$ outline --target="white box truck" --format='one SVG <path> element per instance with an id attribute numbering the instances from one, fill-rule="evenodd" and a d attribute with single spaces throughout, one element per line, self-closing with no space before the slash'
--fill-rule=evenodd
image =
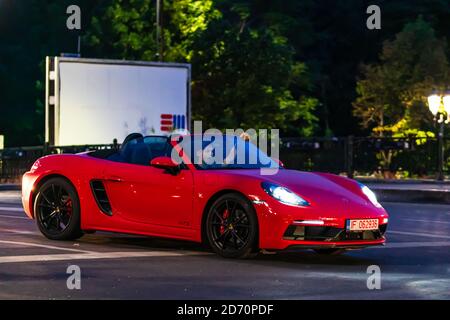
<path id="1" fill-rule="evenodd" d="M 46 57 L 45 139 L 50 146 L 65 146 L 103 144 L 111 144 L 115 138 L 120 143 L 129 133 L 138 132 L 144 135 L 155 134 L 167 134 L 176 129 L 190 129 L 191 101 L 190 85 L 191 69 L 190 64 L 132 61 L 78 58 L 66 57 Z"/>

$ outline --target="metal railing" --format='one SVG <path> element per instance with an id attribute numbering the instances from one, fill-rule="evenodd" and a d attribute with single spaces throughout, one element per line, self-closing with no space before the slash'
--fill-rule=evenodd
<path id="1" fill-rule="evenodd" d="M 105 145 L 94 145 L 72 146 L 66 146 L 62 147 L 54 146 L 43 146 L 23 147 L 9 148 L 0 150 L 0 182 L 17 182 L 25 172 L 29 170 L 35 161 L 41 157 L 53 154 L 71 154 L 93 150 L 118 148 L 118 145 L 110 144 Z"/>
<path id="2" fill-rule="evenodd" d="M 294 169 L 309 171 L 320 171 L 341 174 L 345 174 L 349 177 L 367 175 L 376 175 L 387 178 L 402 177 L 434 178 L 437 172 L 438 150 L 438 141 L 433 138 L 384 138 L 362 137 L 318 138 L 291 138 L 287 137 L 281 139 L 280 158 L 286 167 Z M 55 147 L 44 146 L 12 148 L 0 150 L 0 182 L 18 181 L 23 173 L 29 170 L 35 160 L 44 155 L 62 153 L 74 153 L 92 150 L 116 148 L 119 146 L 112 145 L 94 145 Z M 450 136 L 444 139 L 445 151 L 444 173 L 448 173 L 450 165 Z"/>
<path id="3" fill-rule="evenodd" d="M 282 139 L 280 157 L 287 167 L 301 170 L 330 172 L 340 174 L 345 174 L 350 177 L 371 175 L 383 178 L 433 178 L 437 175 L 438 163 L 438 141 L 434 138 L 385 138 L 363 137 L 345 137 L 343 138 L 288 138 Z M 444 173 L 448 172 L 450 155 L 447 151 L 444 156 Z M 446 137 L 444 141 L 445 149 L 450 151 L 450 138 Z"/>

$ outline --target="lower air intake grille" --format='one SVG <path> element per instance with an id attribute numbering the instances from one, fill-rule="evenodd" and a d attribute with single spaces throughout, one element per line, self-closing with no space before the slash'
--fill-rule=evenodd
<path id="1" fill-rule="evenodd" d="M 382 224 L 384 225 L 380 225 L 379 228 L 381 234 L 384 235 L 387 229 L 387 224 Z"/>
<path id="2" fill-rule="evenodd" d="M 105 187 L 102 181 L 98 180 L 95 180 L 91 181 L 91 188 L 95 199 L 98 205 L 102 212 L 110 216 L 112 215 L 111 205 L 110 204 L 106 191 Z"/>
<path id="3" fill-rule="evenodd" d="M 287 240 L 321 241 L 330 241 L 337 242 L 335 241 L 372 240 L 381 239 L 386 229 L 386 225 L 381 225 L 379 230 L 349 232 L 344 229 L 332 227 L 316 226 L 300 226 L 290 225 L 285 232 L 283 238 Z"/>

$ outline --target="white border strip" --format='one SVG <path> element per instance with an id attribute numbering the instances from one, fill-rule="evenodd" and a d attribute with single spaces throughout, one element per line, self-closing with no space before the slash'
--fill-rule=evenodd
<path id="1" fill-rule="evenodd" d="M 118 259 L 131 258 L 154 257 L 178 257 L 192 255 L 190 256 L 201 255 L 205 255 L 210 253 L 196 252 L 188 252 L 190 251 L 182 252 L 158 251 L 144 251 L 142 252 L 114 252 L 98 253 L 94 252 L 90 253 L 61 254 L 41 255 L 34 255 L 12 256 L 0 257 L 0 264 L 12 263 L 35 262 L 61 261 L 66 260 L 82 260 L 105 259 Z"/>

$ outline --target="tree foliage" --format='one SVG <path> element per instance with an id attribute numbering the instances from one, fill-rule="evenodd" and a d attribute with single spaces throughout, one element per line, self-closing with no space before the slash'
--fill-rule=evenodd
<path id="1" fill-rule="evenodd" d="M 30 0 L 26 1 L 0 1 L 0 133 L 5 135 L 6 146 L 35 145 L 44 143 L 45 56 L 58 55 L 63 52 L 76 52 L 77 44 L 77 34 L 66 29 L 66 8 L 70 5 L 75 3 L 83 8 L 83 19 L 90 19 L 90 13 L 100 0 L 50 0 L 46 1 L 38 0 Z"/>
<path id="2" fill-rule="evenodd" d="M 368 1 L 260 0 L 161 0 L 163 4 L 163 25 L 162 40 L 165 61 L 188 61 L 193 65 L 193 110 L 197 118 L 206 120 L 210 126 L 250 126 L 281 127 L 285 135 L 361 135 L 373 132 L 373 128 L 379 126 L 381 113 L 384 125 L 400 130 L 426 130 L 431 124 L 430 114 L 424 110 L 423 96 L 431 85 L 440 85 L 440 59 L 449 54 L 448 48 L 433 45 L 433 38 L 442 45 L 450 27 L 450 2 L 446 0 L 377 0 L 382 12 L 382 30 L 367 30 L 366 24 Z M 43 144 L 44 56 L 76 51 L 76 34 L 65 27 L 67 5 L 77 4 L 82 8 L 82 57 L 157 60 L 155 0 L 29 0 L 25 1 L 0 1 L 0 134 L 6 134 L 6 145 Z M 430 39 L 429 29 L 412 24 L 413 31 L 403 33 L 401 41 L 394 38 L 407 24 L 415 21 L 419 15 L 423 15 L 422 23 L 436 31 Z M 353 114 L 353 103 L 366 106 Z M 405 60 L 398 69 L 392 62 Z M 423 74 L 433 76 L 421 80 Z M 363 119 L 365 127 L 358 124 Z"/>
<path id="3" fill-rule="evenodd" d="M 314 131 L 316 119 L 314 112 L 318 100 L 310 97 L 306 93 L 310 87 L 308 70 L 305 64 L 294 60 L 294 51 L 285 38 L 273 31 L 256 26 L 252 27 L 245 25 L 246 14 L 236 9 L 235 5 L 231 4 L 223 10 L 227 12 L 236 12 L 232 18 L 224 19 L 223 13 L 213 5 L 212 1 L 173 0 L 164 2 L 164 61 L 181 61 L 193 63 L 193 92 L 192 99 L 194 119 L 203 120 L 206 127 L 213 127 L 221 129 L 241 127 L 250 128 L 279 128 L 286 133 L 297 135 L 311 135 Z M 151 0 L 113 0 L 107 8 L 103 19 L 93 18 L 93 31 L 86 36 L 93 49 L 108 53 L 112 52 L 114 56 L 129 59 L 148 60 L 155 57 L 155 27 L 152 23 L 151 14 L 154 10 Z M 102 45 L 100 39 L 111 39 L 106 48 Z M 234 25 L 233 20 L 239 21 Z"/>
<path id="4" fill-rule="evenodd" d="M 302 96 L 294 97 L 290 88 L 297 85 L 301 85 L 302 77 L 308 77 L 307 67 L 301 63 L 294 63 L 291 48 L 282 43 L 277 44 L 269 31 L 229 28 L 223 36 L 223 24 L 218 24 L 209 30 L 207 35 L 198 43 L 198 47 L 192 59 L 193 65 L 198 67 L 194 71 L 194 83 L 193 98 L 196 103 L 196 116 L 210 126 L 222 128 L 250 127 L 257 128 L 279 128 L 292 134 L 312 135 L 316 118 L 313 113 L 317 100 L 313 98 Z"/>
<path id="5" fill-rule="evenodd" d="M 370 65 L 362 65 L 363 78 L 357 82 L 358 97 L 354 103 L 354 114 L 361 119 L 362 125 L 366 127 L 371 126 L 373 132 L 377 135 L 387 134 L 396 136 L 404 134 L 419 134 L 420 130 L 427 130 L 433 122 L 426 104 L 427 97 L 433 88 L 443 89 L 448 82 L 450 73 L 446 53 L 446 41 L 437 38 L 431 25 L 420 17 L 414 22 L 408 23 L 401 32 L 397 34 L 394 40 L 388 40 L 384 44 L 379 63 Z"/>

